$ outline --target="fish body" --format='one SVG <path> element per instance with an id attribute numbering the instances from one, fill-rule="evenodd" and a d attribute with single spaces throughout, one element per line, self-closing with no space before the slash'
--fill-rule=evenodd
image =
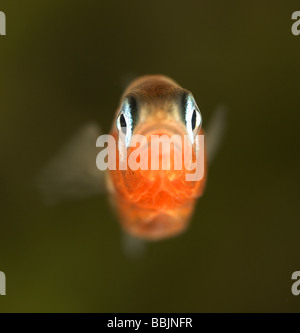
<path id="1" fill-rule="evenodd" d="M 176 82 L 162 75 L 154 75 L 152 76 L 144 76 L 136 80 L 128 86 L 122 97 L 114 119 L 110 134 L 118 141 L 121 129 L 118 125 L 121 116 L 126 131 L 130 131 L 129 136 L 136 135 L 142 135 L 146 138 L 148 146 L 144 149 L 148 149 L 149 166 L 148 170 L 132 170 L 128 168 L 124 170 L 108 170 L 107 177 L 107 186 L 116 212 L 125 231 L 136 237 L 151 240 L 163 239 L 180 233 L 186 229 L 194 209 L 197 198 L 201 196 L 204 190 L 206 181 L 206 166 L 202 179 L 195 181 L 186 181 L 186 174 L 192 171 L 186 169 L 182 161 L 182 169 L 178 170 L 173 167 L 177 159 L 184 160 L 183 151 L 177 148 L 175 143 L 170 150 L 170 162 L 168 170 L 163 170 L 160 166 L 159 170 L 151 170 L 151 147 L 150 143 L 152 136 L 160 137 L 165 136 L 170 138 L 174 135 L 183 140 L 184 136 L 188 136 L 188 128 L 194 130 L 193 136 L 205 133 L 201 129 L 201 114 L 190 92 L 180 87 Z M 195 159 L 195 151 L 191 140 L 192 153 L 190 157 Z M 128 152 L 127 157 L 133 152 L 135 148 L 127 147 Z M 189 104 L 192 100 L 194 109 L 189 110 Z M 161 167 L 163 157 L 161 152 L 159 158 Z M 117 166 L 119 162 L 118 157 L 121 152 L 117 151 Z M 191 118 L 199 117 L 198 123 Z M 192 115 L 187 115 L 188 111 Z"/>

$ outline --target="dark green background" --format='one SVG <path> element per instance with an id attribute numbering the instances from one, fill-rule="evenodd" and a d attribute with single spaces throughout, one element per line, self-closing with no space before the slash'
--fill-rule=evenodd
<path id="1" fill-rule="evenodd" d="M 0 9 L 7 14 L 7 36 L 0 36 L 0 268 L 7 275 L 7 296 L 0 296 L 0 311 L 110 312 L 235 311 L 300 311 L 300 298 L 291 294 L 291 274 L 300 268 L 299 186 L 300 54 L 300 38 L 291 34 L 291 14 L 300 8 L 300 1 L 173 1 L 33 1 L 1 0 Z M 209 178 L 205 194 L 199 201 L 190 228 L 179 237 L 150 245 L 147 253 L 141 260 L 131 261 L 122 253 L 120 229 L 104 196 L 50 208 L 44 207 L 32 184 L 33 179 L 43 165 L 78 128 L 89 120 L 97 120 L 104 131 L 108 131 L 126 79 L 131 76 L 155 73 L 168 75 L 193 92 L 204 118 L 204 126 L 218 103 L 225 103 L 229 108 L 227 132 L 221 150 L 209 171 Z"/>

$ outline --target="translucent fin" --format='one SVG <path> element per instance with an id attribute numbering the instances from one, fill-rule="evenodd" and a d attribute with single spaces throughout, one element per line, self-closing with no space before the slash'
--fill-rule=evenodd
<path id="1" fill-rule="evenodd" d="M 96 142 L 97 138 L 100 134 L 100 130 L 96 123 L 89 123 L 84 126 L 73 136 L 49 162 L 41 171 L 37 178 L 36 183 L 38 189 L 46 204 L 55 204 L 64 201 L 76 200 L 85 198 L 93 195 L 100 194 L 103 190 L 104 185 L 103 172 L 99 171 L 96 166 L 96 157 L 98 153 L 96 146 Z"/>
<path id="2" fill-rule="evenodd" d="M 146 241 L 142 239 L 140 239 L 123 232 L 122 236 L 122 240 L 123 250 L 125 254 L 128 258 L 132 260 L 136 260 L 141 259 L 146 252 Z"/>
<path id="3" fill-rule="evenodd" d="M 226 126 L 226 120 L 227 108 L 224 106 L 220 106 L 218 107 L 217 107 L 213 114 L 211 119 L 210 120 L 208 127 L 205 133 L 205 140 L 208 163 L 210 165 L 216 154 L 221 144 L 223 139 Z"/>

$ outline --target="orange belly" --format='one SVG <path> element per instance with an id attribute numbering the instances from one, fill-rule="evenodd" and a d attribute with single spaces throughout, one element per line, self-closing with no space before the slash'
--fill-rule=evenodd
<path id="1" fill-rule="evenodd" d="M 174 166 L 171 162 L 170 170 L 109 170 L 109 180 L 111 189 L 112 201 L 121 223 L 126 232 L 138 237 L 153 240 L 157 240 L 175 235 L 185 230 L 188 225 L 191 216 L 193 212 L 197 197 L 201 196 L 204 190 L 206 179 L 206 172 L 200 181 L 186 181 L 185 177 L 187 170 L 174 170 Z"/>

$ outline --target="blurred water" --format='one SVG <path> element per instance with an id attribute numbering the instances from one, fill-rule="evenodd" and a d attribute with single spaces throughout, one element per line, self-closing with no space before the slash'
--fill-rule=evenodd
<path id="1" fill-rule="evenodd" d="M 300 120 L 299 77 L 300 38 L 291 34 L 291 14 L 299 8 L 299 2 L 234 2 L 226 4 L 220 1 L 86 1 L 13 1 L 3 0 L 0 7 L 7 15 L 7 36 L 0 36 L 0 146 L 1 156 L 0 270 L 7 274 L 7 296 L 0 298 L 0 311 L 69 311 L 115 312 L 230 311 L 299 311 L 300 299 L 291 294 L 292 272 L 300 270 L 299 261 L 299 157 L 298 125 Z M 108 131 L 127 77 L 152 73 L 169 75 L 193 93 L 203 115 L 204 126 L 218 103 L 225 103 L 229 109 L 227 133 L 222 148 L 209 172 L 207 191 L 199 201 L 190 227 L 186 233 L 176 238 L 150 245 L 147 253 L 142 260 L 129 261 L 121 251 L 122 234 L 105 195 L 52 208 L 43 206 L 33 187 L 33 179 L 44 163 L 81 125 L 90 120 L 98 121 L 104 132 Z"/>

